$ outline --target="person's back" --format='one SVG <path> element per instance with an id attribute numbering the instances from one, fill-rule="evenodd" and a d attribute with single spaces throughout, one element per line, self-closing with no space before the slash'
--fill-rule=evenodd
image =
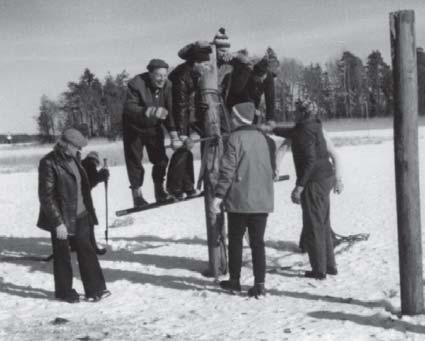
<path id="1" fill-rule="evenodd" d="M 214 207 L 217 213 L 223 201 L 228 213 L 229 257 L 229 280 L 221 281 L 220 285 L 224 290 L 241 291 L 240 276 L 242 261 L 242 239 L 247 227 L 249 234 L 253 260 L 254 286 L 248 290 L 248 296 L 265 296 L 265 273 L 266 263 L 265 256 L 264 235 L 267 223 L 268 214 L 274 210 L 274 192 L 273 188 L 274 168 L 274 155 L 275 151 L 274 142 L 252 125 L 256 110 L 253 103 L 245 102 L 234 106 L 232 110 L 232 122 L 233 130 L 226 145 L 226 149 L 221 163 L 218 183 L 215 189 Z"/>
<path id="2" fill-rule="evenodd" d="M 228 212 L 249 213 L 268 213 L 273 211 L 273 171 L 271 155 L 269 150 L 270 146 L 265 135 L 253 126 L 245 126 L 238 129 L 231 134 L 228 141 L 228 148 L 232 149 L 235 156 L 239 161 L 234 180 L 230 188 L 226 201 L 226 208 Z"/>

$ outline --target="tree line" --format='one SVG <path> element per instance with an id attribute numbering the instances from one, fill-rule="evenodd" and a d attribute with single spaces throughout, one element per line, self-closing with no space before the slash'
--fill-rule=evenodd
<path id="1" fill-rule="evenodd" d="M 275 80 L 276 102 L 276 121 L 291 121 L 294 108 L 294 103 L 297 98 L 310 98 L 317 103 L 322 119 L 387 117 L 393 115 L 393 83 L 391 67 L 385 62 L 380 52 L 374 49 L 368 56 L 365 62 L 350 51 L 344 51 L 340 57 L 326 62 L 324 66 L 317 63 L 306 65 L 295 59 L 284 58 L 280 60 L 280 64 L 275 70 L 277 76 Z M 36 119 L 40 136 L 46 141 L 51 141 L 66 127 L 84 125 L 87 129 L 86 134 L 91 137 L 107 137 L 113 139 L 121 135 L 121 117 L 126 91 L 126 84 L 130 76 L 125 70 L 115 76 L 108 74 L 102 81 L 86 68 L 77 82 L 68 82 L 66 90 L 54 101 L 45 95 L 41 96 L 39 111 Z M 417 48 L 419 103 L 419 115 L 425 115 L 425 51 L 421 48 Z"/>

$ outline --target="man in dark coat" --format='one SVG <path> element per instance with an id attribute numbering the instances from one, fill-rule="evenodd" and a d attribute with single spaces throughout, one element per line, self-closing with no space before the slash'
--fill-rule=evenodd
<path id="1" fill-rule="evenodd" d="M 168 161 L 164 145 L 164 134 L 162 124 L 168 129 L 173 139 L 177 135 L 172 114 L 172 94 L 171 83 L 167 80 L 168 66 L 162 59 L 152 59 L 147 66 L 148 72 L 140 74 L 128 82 L 127 98 L 124 105 L 123 116 L 123 138 L 125 158 L 129 180 L 135 208 L 147 204 L 143 196 L 141 188 L 144 180 L 144 168 L 142 164 L 143 152 L 143 147 L 146 147 L 149 159 L 153 163 L 152 176 L 155 188 L 155 199 L 160 202 L 169 199 L 169 195 L 164 189 L 163 185 Z"/>
<path id="2" fill-rule="evenodd" d="M 317 107 L 313 101 L 297 101 L 296 106 L 296 124 L 294 128 L 275 128 L 274 133 L 282 137 L 291 139 L 293 156 L 297 177 L 296 185 L 291 196 L 293 203 L 301 204 L 303 215 L 303 222 L 302 245 L 308 254 L 312 270 L 304 272 L 306 277 L 318 279 L 325 279 L 327 274 L 332 275 L 337 274 L 330 223 L 330 192 L 336 186 L 334 169 L 330 161 L 330 157 L 320 120 L 316 117 Z"/>
<path id="3" fill-rule="evenodd" d="M 171 144 L 175 152 L 170 161 L 167 177 L 167 191 L 178 199 L 182 199 L 185 195 L 190 196 L 196 194 L 194 186 L 194 178 L 193 155 L 191 151 L 192 146 L 190 136 L 194 132 L 201 135 L 203 130 L 201 118 L 196 114 L 195 107 L 195 99 L 198 89 L 199 73 L 195 65 L 209 60 L 209 56 L 211 49 L 208 43 L 200 42 L 196 42 L 183 47 L 178 53 L 179 57 L 186 61 L 180 64 L 170 73 L 169 78 L 172 83 L 173 95 L 173 109 L 172 113 L 177 132 L 177 136 L 171 136 Z"/>
<path id="4" fill-rule="evenodd" d="M 88 177 L 89 182 L 90 186 L 90 189 L 92 189 L 99 183 L 108 181 L 109 177 L 109 170 L 106 168 L 102 168 L 99 170 L 96 168 L 100 165 L 100 161 L 98 153 L 94 151 L 90 151 L 87 155 L 82 161 L 81 163 Z M 106 248 L 99 248 L 95 238 L 94 227 L 92 224 L 90 232 L 90 240 L 95 250 L 98 255 L 104 255 L 106 252 Z"/>
<path id="5" fill-rule="evenodd" d="M 220 281 L 222 289 L 240 291 L 240 275 L 242 263 L 242 252 L 243 236 L 247 227 L 249 234 L 253 260 L 254 285 L 248 292 L 249 296 L 257 297 L 265 295 L 265 256 L 264 235 L 267 222 L 268 214 L 272 212 L 274 207 L 274 187 L 275 147 L 274 142 L 259 130 L 252 123 L 254 119 L 256 110 L 251 102 L 234 105 L 231 118 L 233 130 L 227 142 L 224 155 L 221 162 L 218 182 L 215 189 L 215 196 L 214 205 L 216 212 L 220 212 L 220 207 L 223 200 L 228 217 L 229 255 L 229 266 L 230 280 Z"/>
<path id="6" fill-rule="evenodd" d="M 274 81 L 275 75 L 270 69 L 271 62 L 267 56 L 263 58 L 253 66 L 247 61 L 248 57 L 242 58 L 245 52 L 241 51 L 238 58 L 233 58 L 231 63 L 233 67 L 233 71 L 228 75 L 225 81 L 225 103 L 229 111 L 235 105 L 239 103 L 252 102 L 258 111 L 263 94 L 265 98 L 266 111 L 265 120 L 272 123 L 275 119 L 275 92 Z M 257 114 L 254 123 L 256 124 L 261 123 L 261 119 Z"/>
<path id="7" fill-rule="evenodd" d="M 106 288 L 104 277 L 94 249 L 90 241 L 90 232 L 91 226 L 97 224 L 97 220 L 90 192 L 90 185 L 86 173 L 77 158 L 77 152 L 88 143 L 86 139 L 77 129 L 66 129 L 53 150 L 41 159 L 39 166 L 39 181 L 38 190 L 40 205 L 40 212 L 37 226 L 50 232 L 52 241 L 55 289 L 55 298 L 72 303 L 79 302 L 79 295 L 72 287 L 73 277 L 70 253 L 70 242 L 77 253 L 79 267 L 86 298 L 93 301 L 97 301 L 111 293 Z"/>

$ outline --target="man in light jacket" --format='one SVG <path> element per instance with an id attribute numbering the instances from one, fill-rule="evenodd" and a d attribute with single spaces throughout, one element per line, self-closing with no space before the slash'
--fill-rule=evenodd
<path id="1" fill-rule="evenodd" d="M 252 125 L 256 111 L 254 104 L 248 102 L 235 105 L 232 110 L 231 121 L 233 130 L 228 140 L 220 168 L 218 184 L 215 189 L 214 207 L 218 213 L 223 202 L 228 215 L 229 255 L 229 267 L 230 279 L 219 283 L 222 289 L 234 291 L 241 291 L 240 276 L 242 261 L 242 254 L 243 236 L 247 227 L 248 231 L 253 260 L 254 285 L 248 292 L 248 296 L 257 298 L 265 294 L 265 256 L 264 235 L 267 222 L 268 214 L 272 212 L 274 207 L 274 195 L 273 184 L 275 161 L 275 146 L 273 141 Z"/>

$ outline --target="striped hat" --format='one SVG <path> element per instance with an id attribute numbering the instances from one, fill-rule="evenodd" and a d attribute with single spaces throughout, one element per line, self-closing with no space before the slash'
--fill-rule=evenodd
<path id="1" fill-rule="evenodd" d="M 213 41 L 217 48 L 230 48 L 231 45 L 228 37 L 224 28 L 220 28 L 216 34 Z"/>
<path id="2" fill-rule="evenodd" d="M 233 106 L 232 111 L 232 119 L 238 123 L 238 126 L 249 125 L 253 123 L 254 118 L 256 114 L 256 109 L 253 103 L 251 102 L 243 102 L 245 103 L 240 103 Z"/>

